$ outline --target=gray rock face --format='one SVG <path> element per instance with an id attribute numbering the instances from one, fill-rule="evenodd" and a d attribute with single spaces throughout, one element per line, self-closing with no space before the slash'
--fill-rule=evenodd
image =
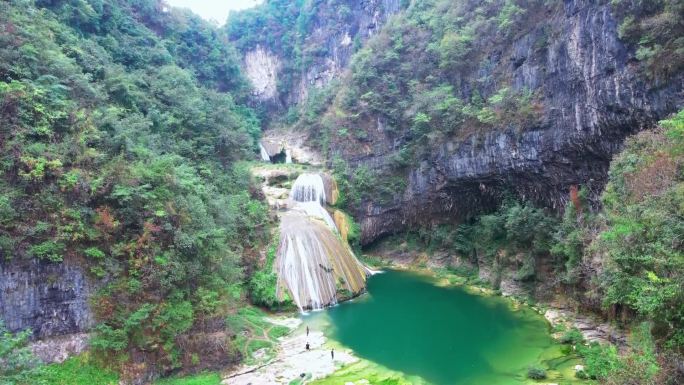
<path id="1" fill-rule="evenodd" d="M 4 320 L 9 330 L 14 332 L 31 328 L 34 339 L 43 339 L 49 337 L 83 332 L 93 325 L 93 317 L 89 309 L 88 299 L 93 289 L 81 267 L 72 262 L 50 263 L 34 260 L 23 261 L 0 261 L 0 319 Z"/>
<path id="2" fill-rule="evenodd" d="M 243 52 L 245 58 L 243 67 L 254 87 L 254 96 L 257 101 L 274 109 L 284 111 L 290 106 L 304 102 L 312 88 L 321 88 L 329 84 L 332 80 L 337 79 L 348 66 L 352 56 L 359 44 L 378 32 L 391 15 L 397 12 L 400 7 L 399 0 L 344 0 L 333 9 L 324 4 L 314 3 L 302 6 L 301 13 L 313 13 L 313 21 L 307 32 L 303 45 L 300 49 L 318 51 L 315 55 L 308 55 L 305 62 L 293 72 L 291 63 L 287 63 L 288 57 L 295 57 L 293 52 L 277 52 L 277 49 L 267 49 L 268 42 L 264 41 L 247 52 Z M 276 93 L 275 84 L 286 78 L 291 78 L 291 86 Z M 262 59 L 256 59 L 267 56 L 268 60 Z"/>
<path id="3" fill-rule="evenodd" d="M 665 85 L 649 81 L 635 60 L 634 47 L 627 46 L 618 38 L 617 23 L 607 1 L 566 0 L 560 13 L 549 15 L 549 31 L 540 26 L 521 36 L 507 50 L 488 53 L 491 62 L 477 68 L 474 73 L 459 75 L 464 78 L 494 79 L 502 72 L 516 90 L 528 89 L 540 94 L 543 110 L 539 127 L 526 127 L 523 132 L 515 132 L 504 127 L 485 134 L 476 134 L 465 139 L 452 139 L 437 143 L 430 153 L 408 173 L 408 187 L 404 194 L 396 197 L 392 204 L 381 206 L 367 201 L 356 214 L 362 222 L 362 243 L 367 244 L 387 234 L 403 230 L 419 223 L 462 220 L 473 213 L 495 207 L 504 193 L 508 192 L 556 210 L 561 210 L 566 202 L 570 185 L 586 186 L 597 196 L 605 185 L 609 163 L 627 136 L 643 129 L 652 127 L 661 119 L 681 108 L 684 101 L 684 75 L 676 74 Z M 379 140 L 376 136 L 369 145 L 373 148 L 372 154 L 342 154 L 353 164 L 383 170 L 388 159 L 397 148 L 397 138 L 386 137 Z M 484 83 L 484 89 L 497 90 L 495 79 Z M 548 40 L 545 48 L 541 49 L 534 43 L 542 39 Z M 468 89 L 460 89 L 463 95 L 469 95 Z"/>
<path id="4" fill-rule="evenodd" d="M 355 41 L 362 42 L 377 33 L 390 16 L 399 10 L 399 0 L 365 0 L 363 1 L 346 1 L 351 14 L 348 18 L 350 22 L 340 24 L 340 19 L 318 18 L 307 40 L 322 42 L 325 50 L 326 54 L 316 59 L 309 65 L 302 70 L 302 74 L 285 100 L 287 105 L 297 104 L 307 99 L 310 87 L 322 88 L 341 75 L 348 66 L 355 49 Z M 344 14 L 337 17 L 344 18 Z"/>

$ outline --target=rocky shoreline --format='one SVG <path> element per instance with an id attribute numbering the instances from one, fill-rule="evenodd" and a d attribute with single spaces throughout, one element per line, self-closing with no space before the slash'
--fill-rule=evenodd
<path id="1" fill-rule="evenodd" d="M 302 321 L 296 318 L 268 319 L 268 321 L 278 325 L 290 327 L 292 331 L 288 335 L 280 338 L 276 350 L 275 358 L 252 365 L 244 365 L 224 375 L 223 385 L 285 384 L 303 383 L 326 377 L 342 367 L 359 361 L 350 350 L 335 348 L 334 360 L 331 356 L 330 351 L 333 347 L 321 331 L 312 331 L 307 335 L 306 329 L 301 327 Z M 253 354 L 257 359 L 265 354 L 261 351 L 257 351 Z M 310 350 L 305 349 L 308 342 Z M 302 382 L 294 382 L 298 380 Z"/>
<path id="2" fill-rule="evenodd" d="M 580 332 L 585 340 L 589 343 L 595 342 L 603 344 L 611 343 L 621 349 L 627 347 L 627 339 L 626 332 L 593 314 L 587 312 L 583 312 L 567 298 L 557 294 L 548 300 L 538 300 L 535 305 L 528 302 L 528 291 L 517 281 L 510 277 L 506 276 L 501 279 L 499 290 L 495 291 L 490 288 L 470 282 L 465 285 L 475 289 L 479 292 L 492 295 L 499 294 L 521 304 L 527 304 L 544 316 L 553 329 L 569 330 L 575 328 Z M 394 268 L 413 270 L 422 270 L 432 274 L 452 266 L 456 262 L 456 266 L 462 266 L 460 261 L 455 261 L 451 256 L 442 256 L 430 257 L 423 251 L 395 250 L 386 255 L 387 250 L 383 248 L 383 253 L 372 252 L 368 254 L 375 260 L 380 260 Z M 479 268 L 478 279 L 482 282 L 491 282 L 491 272 L 487 269 Z M 554 338 L 559 339 L 563 333 L 554 333 Z"/>

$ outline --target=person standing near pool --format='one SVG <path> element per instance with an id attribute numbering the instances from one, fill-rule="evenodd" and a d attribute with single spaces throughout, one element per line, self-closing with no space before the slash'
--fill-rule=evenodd
<path id="1" fill-rule="evenodd" d="M 331 359 L 334 360 L 334 349 L 331 349 Z"/>

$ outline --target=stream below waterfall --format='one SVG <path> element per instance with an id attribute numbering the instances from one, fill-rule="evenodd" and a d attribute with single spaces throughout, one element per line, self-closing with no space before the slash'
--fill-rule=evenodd
<path id="1" fill-rule="evenodd" d="M 548 323 L 537 313 L 529 307 L 513 307 L 511 301 L 501 297 L 472 294 L 462 287 L 440 287 L 434 278 L 406 271 L 388 271 L 368 279 L 368 293 L 356 299 L 325 310 L 302 315 L 303 322 L 314 330 L 319 329 L 329 338 L 376 367 L 371 370 L 373 376 L 384 369 L 399 374 L 408 383 L 421 383 L 439 385 L 508 385 L 536 383 L 526 378 L 528 366 L 541 364 L 546 367 L 549 378 L 541 383 L 575 383 L 573 367 L 580 362 L 575 356 L 562 352 L 562 347 L 553 341 Z M 354 373 L 354 368 L 349 368 L 344 376 L 337 374 L 320 382 L 325 384 L 366 383 L 369 373 Z M 383 378 L 375 376 L 370 382 L 379 381 Z M 404 383 L 388 381 L 382 384 Z"/>

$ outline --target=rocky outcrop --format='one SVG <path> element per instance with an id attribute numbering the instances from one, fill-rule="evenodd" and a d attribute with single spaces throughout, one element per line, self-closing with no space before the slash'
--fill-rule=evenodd
<path id="1" fill-rule="evenodd" d="M 85 333 L 79 333 L 75 334 L 69 334 L 55 337 L 51 337 L 33 342 L 30 347 L 34 355 L 44 362 L 63 362 L 70 357 L 84 352 L 88 347 L 89 334 Z"/>
<path id="2" fill-rule="evenodd" d="M 311 32 L 307 37 L 308 41 L 316 43 L 326 54 L 316 58 L 311 64 L 303 68 L 299 77 L 294 83 L 293 88 L 284 98 L 286 105 L 298 104 L 306 99 L 311 88 L 322 88 L 341 75 L 348 66 L 352 56 L 359 43 L 364 41 L 378 32 L 381 26 L 387 21 L 390 16 L 399 10 L 399 0 L 368 0 L 364 1 L 345 1 L 348 10 L 348 14 L 337 13 L 337 20 L 324 17 L 317 18 Z"/>
<path id="3" fill-rule="evenodd" d="M 262 136 L 261 143 L 271 159 L 277 158 L 278 154 L 285 155 L 289 152 L 292 162 L 300 164 L 305 164 L 315 166 L 320 166 L 324 164 L 324 158 L 317 150 L 312 147 L 307 134 L 304 132 L 298 132 L 294 130 L 272 130 L 267 132 Z"/>
<path id="4" fill-rule="evenodd" d="M 253 85 L 253 95 L 258 102 L 277 110 L 284 111 L 290 106 L 300 103 L 306 99 L 311 88 L 322 88 L 341 75 L 349 64 L 352 55 L 362 42 L 378 32 L 380 28 L 400 7 L 399 0 L 344 0 L 332 7 L 324 3 L 311 2 L 301 6 L 297 11 L 302 20 L 312 19 L 298 48 L 301 53 L 287 52 L 279 52 L 280 46 L 268 47 L 272 43 L 267 36 L 263 36 L 262 41 L 254 47 L 244 50 L 244 71 Z M 289 63 L 298 55 L 303 55 L 302 63 Z M 278 81 L 285 80 L 281 88 L 277 89 Z M 276 41 L 283 37 L 275 36 Z"/>
<path id="5" fill-rule="evenodd" d="M 89 308 L 88 300 L 94 289 L 89 282 L 81 266 L 73 262 L 52 263 L 35 260 L 13 260 L 0 262 L 0 316 L 10 331 L 14 332 L 28 329 L 32 330 L 34 339 L 41 339 L 85 332 L 93 323 L 93 316 Z M 79 341 L 71 345 L 82 345 Z"/>
<path id="6" fill-rule="evenodd" d="M 678 110 L 683 104 L 684 75 L 675 73 L 665 84 L 650 80 L 637 63 L 635 48 L 625 44 L 618 37 L 618 25 L 608 1 L 569 0 L 553 14 L 543 15 L 547 20 L 514 39 L 513 44 L 484 53 L 489 59 L 470 72 L 459 74 L 460 78 L 481 79 L 483 89 L 495 90 L 505 79 L 515 91 L 530 90 L 539 96 L 541 111 L 538 125 L 518 131 L 504 127 L 464 137 L 450 138 L 434 143 L 431 151 L 410 168 L 406 175 L 408 188 L 389 204 L 366 202 L 356 213 L 362 223 L 362 243 L 367 244 L 383 236 L 417 224 L 448 220 L 459 221 L 474 213 L 494 207 L 507 192 L 556 210 L 562 210 L 572 185 L 586 186 L 596 196 L 604 186 L 610 159 L 620 149 L 625 138 L 636 131 L 654 126 L 657 121 Z M 380 172 L 389 172 L 388 163 L 405 138 L 382 134 L 383 120 L 379 118 L 367 144 L 340 154 L 353 165 L 365 165 Z M 462 95 L 469 95 L 468 84 L 463 82 Z M 538 41 L 545 41 L 545 46 L 540 49 Z"/>
<path id="7" fill-rule="evenodd" d="M 257 45 L 255 49 L 246 53 L 244 60 L 244 72 L 251 83 L 252 87 L 252 95 L 256 100 L 265 101 L 275 98 L 277 94 L 277 76 L 281 66 L 280 60 L 269 51 L 261 46 Z"/>

